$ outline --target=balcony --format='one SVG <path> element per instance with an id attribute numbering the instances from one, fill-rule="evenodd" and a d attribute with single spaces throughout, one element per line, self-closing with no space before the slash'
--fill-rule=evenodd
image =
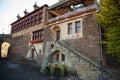
<path id="1" fill-rule="evenodd" d="M 48 20 L 47 24 L 57 22 L 55 21 L 60 21 L 66 19 L 66 18 L 70 18 L 81 15 L 85 13 L 92 12 L 98 9 L 98 8 L 97 4 L 95 4 L 93 5 L 81 8 L 76 9 L 73 11 L 71 11 L 62 15 L 52 18 Z"/>

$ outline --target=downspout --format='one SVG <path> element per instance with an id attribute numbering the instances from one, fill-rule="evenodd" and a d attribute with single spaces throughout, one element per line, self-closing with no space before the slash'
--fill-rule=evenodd
<path id="1" fill-rule="evenodd" d="M 102 31 L 100 23 L 100 21 L 98 21 L 98 25 L 99 33 L 99 38 L 100 50 L 100 71 L 102 68 L 102 64 L 103 60 L 102 62 L 103 58 L 103 57 L 102 53 L 103 55 L 102 50 L 103 52 L 102 43 Z M 100 12 L 100 10 L 101 10 L 99 5 L 101 4 L 96 1 L 98 0 L 94 0 L 94 4 L 97 4 L 97 9 L 96 13 Z M 97 17 L 98 19 L 98 16 Z"/>
<path id="2" fill-rule="evenodd" d="M 100 21 L 98 21 L 99 33 L 100 42 L 99 40 L 100 44 L 100 71 L 102 69 L 103 61 L 103 53 L 102 40 L 102 29 Z M 101 11 L 100 4 L 100 0 L 99 1 L 99 2 L 96 2 L 98 7 L 98 12 L 100 12 Z M 96 0 L 96 1 L 97 1 L 98 0 Z"/>
<path id="3" fill-rule="evenodd" d="M 98 22 L 99 32 L 99 33 L 100 38 L 99 36 L 100 40 L 99 38 L 100 45 L 100 71 L 102 69 L 102 65 L 103 55 L 102 50 L 103 52 L 102 43 L 102 34 L 100 22 Z"/>

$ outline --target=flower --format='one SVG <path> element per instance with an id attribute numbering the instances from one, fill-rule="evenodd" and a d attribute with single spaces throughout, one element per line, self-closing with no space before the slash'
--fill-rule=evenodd
<path id="1" fill-rule="evenodd" d="M 32 40 L 29 42 L 33 44 L 34 43 L 38 43 L 42 41 L 43 40 Z"/>

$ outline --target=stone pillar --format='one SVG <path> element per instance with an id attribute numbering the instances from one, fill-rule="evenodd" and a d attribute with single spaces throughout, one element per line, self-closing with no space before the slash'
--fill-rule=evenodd
<path id="1" fill-rule="evenodd" d="M 43 9 L 43 23 L 46 23 L 48 17 L 47 16 L 47 12 L 48 14 L 47 9 L 47 5 L 45 5 L 45 7 Z"/>
<path id="2" fill-rule="evenodd" d="M 0 38 L 0 61 L 1 59 L 1 46 L 3 42 L 2 38 L 1 40 Z"/>
<path id="3" fill-rule="evenodd" d="M 1 59 L 1 41 L 0 43 L 0 61 Z"/>

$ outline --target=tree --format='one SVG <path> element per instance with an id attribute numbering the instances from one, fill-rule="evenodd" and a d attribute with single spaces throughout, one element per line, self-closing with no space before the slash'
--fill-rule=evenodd
<path id="1" fill-rule="evenodd" d="M 110 54 L 115 57 L 119 59 L 120 61 L 120 0 L 101 0 L 101 4 L 100 6 L 101 10 L 98 14 L 99 20 L 101 24 L 103 31 L 102 35 L 104 36 L 103 40 L 103 44 L 105 49 L 105 53 Z"/>

